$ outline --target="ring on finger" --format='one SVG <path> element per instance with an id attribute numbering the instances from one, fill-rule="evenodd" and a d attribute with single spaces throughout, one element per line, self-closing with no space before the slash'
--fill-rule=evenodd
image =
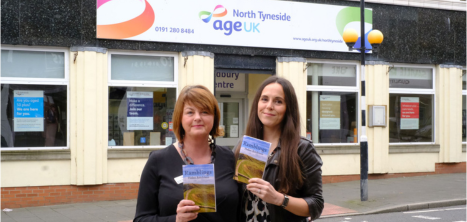
<path id="1" fill-rule="evenodd" d="M 258 189 L 258 194 L 261 194 L 261 189 Z"/>

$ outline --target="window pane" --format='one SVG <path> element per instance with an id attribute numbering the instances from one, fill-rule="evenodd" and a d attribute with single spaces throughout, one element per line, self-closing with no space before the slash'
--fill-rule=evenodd
<path id="1" fill-rule="evenodd" d="M 356 65 L 324 64 L 311 63 L 307 70 L 307 84 L 310 85 L 336 86 L 356 86 Z"/>
<path id="2" fill-rule="evenodd" d="M 307 111 L 306 115 L 307 121 L 307 136 L 310 136 L 314 143 L 357 143 L 357 98 L 357 93 L 351 92 L 307 92 Z"/>
<path id="3" fill-rule="evenodd" d="M 1 84 L 1 99 L 2 103 L 1 110 L 1 148 L 14 147 L 44 147 L 67 146 L 67 86 L 53 85 L 29 85 L 7 84 Z"/>
<path id="4" fill-rule="evenodd" d="M 31 51 L 9 50 L 1 50 L 1 77 L 16 77 L 39 78 L 64 78 L 65 73 L 64 68 L 64 52 L 47 52 Z"/>
<path id="5" fill-rule="evenodd" d="M 148 56 L 122 55 L 113 54 L 111 57 L 111 80 L 127 80 L 150 81 L 174 81 L 174 57 Z"/>
<path id="6" fill-rule="evenodd" d="M 415 68 L 399 67 L 395 67 L 390 70 L 389 76 L 390 80 L 390 88 L 408 88 L 429 89 L 433 89 L 433 74 L 431 68 Z"/>
<path id="7" fill-rule="evenodd" d="M 138 87 L 109 87 L 109 146 L 164 145 L 172 144 L 175 140 L 175 135 L 172 130 L 171 126 L 172 116 L 174 110 L 176 95 L 176 88 Z"/>
<path id="8" fill-rule="evenodd" d="M 465 142 L 466 142 L 466 98 L 467 96 L 465 95 L 463 95 L 462 98 L 462 141 Z"/>
<path id="9" fill-rule="evenodd" d="M 433 95 L 407 94 L 390 94 L 389 101 L 389 135 L 390 143 L 405 142 L 433 142 Z"/>

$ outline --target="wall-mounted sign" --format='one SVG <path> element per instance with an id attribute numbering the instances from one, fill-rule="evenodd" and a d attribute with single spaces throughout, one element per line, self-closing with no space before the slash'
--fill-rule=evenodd
<path id="1" fill-rule="evenodd" d="M 153 92 L 144 92 L 137 91 L 133 92 L 127 92 L 127 130 L 153 130 Z"/>
<path id="2" fill-rule="evenodd" d="M 401 114 L 400 129 L 419 129 L 419 98 L 417 97 L 401 97 Z"/>
<path id="3" fill-rule="evenodd" d="M 216 91 L 223 92 L 245 92 L 245 83 L 246 75 L 242 73 L 220 71 L 215 73 L 215 83 Z"/>
<path id="4" fill-rule="evenodd" d="M 320 123 L 319 128 L 322 129 L 340 129 L 340 96 L 336 95 L 320 95 Z"/>
<path id="5" fill-rule="evenodd" d="M 336 51 L 348 52 L 348 48 L 342 38 L 343 30 L 351 27 L 359 32 L 360 28 L 360 7 L 354 7 L 307 3 L 284 1 L 220 1 L 208 0 L 201 1 L 181 0 L 97 0 L 97 28 L 96 37 L 102 39 L 112 39 L 200 44 L 223 45 L 311 50 Z M 365 9 L 365 28 L 368 32 L 372 30 L 372 9 Z M 360 39 L 355 46 L 360 48 Z M 371 49 L 371 45 L 367 42 L 366 47 Z"/>
<path id="6" fill-rule="evenodd" d="M 13 118 L 14 126 L 14 132 L 40 132 L 44 131 L 44 92 L 36 90 L 14 90 L 14 120 Z"/>

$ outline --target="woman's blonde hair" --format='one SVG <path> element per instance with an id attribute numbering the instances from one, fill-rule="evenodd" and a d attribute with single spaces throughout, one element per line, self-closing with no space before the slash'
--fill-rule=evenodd
<path id="1" fill-rule="evenodd" d="M 176 102 L 174 111 L 173 116 L 173 129 L 178 141 L 182 142 L 185 135 L 185 131 L 182 125 L 182 118 L 184 106 L 186 103 L 190 103 L 199 109 L 206 110 L 210 114 L 214 114 L 214 120 L 213 127 L 209 134 L 213 139 L 218 136 L 222 136 L 224 133 L 222 129 L 219 129 L 220 117 L 220 111 L 217 100 L 211 92 L 205 86 L 199 85 L 194 85 L 192 86 L 185 86 L 182 90 Z"/>

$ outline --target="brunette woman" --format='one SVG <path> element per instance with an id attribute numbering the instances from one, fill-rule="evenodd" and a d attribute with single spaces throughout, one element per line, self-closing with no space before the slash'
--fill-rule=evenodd
<path id="1" fill-rule="evenodd" d="M 173 117 L 173 129 L 178 141 L 164 149 L 152 152 L 142 172 L 136 208 L 135 222 L 149 221 L 154 222 L 162 221 L 181 222 L 189 221 L 212 222 L 220 221 L 237 222 L 238 190 L 237 184 L 233 179 L 235 162 L 234 155 L 230 149 L 215 145 L 214 138 L 223 134 L 219 128 L 220 112 L 217 101 L 211 92 L 204 85 L 186 86 L 181 92 L 175 106 Z M 209 164 L 214 163 L 217 213 L 193 213 L 200 208 L 192 201 L 183 199 L 183 182 L 181 178 L 183 164 Z"/>
<path id="2" fill-rule="evenodd" d="M 272 144 L 269 157 L 267 161 L 263 178 L 251 178 L 248 185 L 241 185 L 241 198 L 240 203 L 241 221 L 259 221 L 286 222 L 305 221 L 309 216 L 313 221 L 321 215 L 324 205 L 322 194 L 322 185 L 321 172 L 322 160 L 314 148 L 312 141 L 301 137 L 299 108 L 296 95 L 293 87 L 289 81 L 283 78 L 272 76 L 264 81 L 255 95 L 245 133 L 249 136 L 264 140 Z M 237 157 L 240 149 L 237 144 L 235 153 Z"/>

